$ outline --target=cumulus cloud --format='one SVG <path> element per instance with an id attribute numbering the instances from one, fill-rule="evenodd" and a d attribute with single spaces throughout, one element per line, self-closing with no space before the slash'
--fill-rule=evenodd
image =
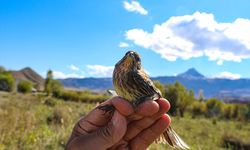
<path id="1" fill-rule="evenodd" d="M 87 65 L 87 67 L 89 70 L 89 74 L 94 76 L 101 77 L 111 77 L 114 69 L 114 66 L 110 66 L 96 65 Z"/>
<path id="2" fill-rule="evenodd" d="M 126 31 L 125 35 L 127 40 L 131 40 L 135 44 L 144 48 L 153 50 L 155 52 L 161 55 L 161 57 L 169 61 L 174 61 L 179 58 L 183 59 L 187 59 L 204 56 L 212 61 L 216 61 L 218 65 L 222 65 L 224 61 L 229 61 L 240 62 L 244 59 L 250 58 L 250 19 L 237 18 L 234 22 L 226 23 L 221 23 L 216 21 L 213 14 L 196 12 L 191 15 L 178 16 L 169 18 L 169 19 L 161 24 L 156 24 L 154 27 L 152 32 L 148 32 L 142 29 L 137 28 Z"/>
<path id="3" fill-rule="evenodd" d="M 69 66 L 68 66 L 71 70 L 75 71 L 79 71 L 80 69 L 76 66 L 72 64 Z"/>
<path id="4" fill-rule="evenodd" d="M 119 47 L 124 48 L 129 47 L 129 44 L 125 42 L 120 42 L 119 45 Z"/>
<path id="5" fill-rule="evenodd" d="M 227 71 L 223 72 L 222 72 L 215 76 L 215 78 L 223 78 L 235 80 L 236 79 L 240 79 L 241 77 L 241 75 L 236 73 L 226 72 Z"/>
<path id="6" fill-rule="evenodd" d="M 84 76 L 79 74 L 71 73 L 73 74 L 66 74 L 62 72 L 58 71 L 53 71 L 53 74 L 54 78 L 58 79 L 73 78 L 84 78 Z"/>
<path id="7" fill-rule="evenodd" d="M 148 11 L 142 7 L 138 1 L 132 1 L 130 4 L 128 1 L 124 1 L 123 4 L 125 9 L 130 12 L 134 12 L 138 13 L 142 15 L 147 15 L 148 13 Z"/>

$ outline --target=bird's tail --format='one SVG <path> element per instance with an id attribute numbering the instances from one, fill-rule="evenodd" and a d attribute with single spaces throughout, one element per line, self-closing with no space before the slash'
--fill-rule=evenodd
<path id="1" fill-rule="evenodd" d="M 190 149 L 188 145 L 184 142 L 174 130 L 169 126 L 163 133 L 155 142 L 158 143 L 166 143 L 170 145 L 171 147 L 179 149 Z"/>

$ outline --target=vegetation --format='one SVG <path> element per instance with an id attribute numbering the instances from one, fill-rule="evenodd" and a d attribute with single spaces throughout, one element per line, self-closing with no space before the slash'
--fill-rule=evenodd
<path id="1" fill-rule="evenodd" d="M 102 102 L 108 99 L 109 98 L 110 98 L 109 96 L 101 93 L 93 93 L 89 91 L 80 91 L 66 90 L 62 90 L 55 96 L 58 98 L 68 101 L 84 102 L 91 103 L 97 103 Z"/>
<path id="2" fill-rule="evenodd" d="M 166 85 L 165 89 L 165 95 L 163 95 L 164 97 L 168 99 L 171 105 L 170 111 L 169 109 L 170 114 L 175 115 L 179 114 L 182 117 L 184 117 L 184 114 L 188 107 L 195 99 L 193 91 L 189 90 L 188 90 L 182 85 L 178 82 L 174 83 L 176 84 L 170 85 Z"/>
<path id="3" fill-rule="evenodd" d="M 11 73 L 7 71 L 4 71 L 6 70 L 2 67 L 0 67 L 0 91 L 6 91 L 10 92 L 11 91 L 14 89 L 14 79 Z"/>
<path id="4" fill-rule="evenodd" d="M 19 82 L 17 86 L 17 91 L 23 93 L 28 93 L 32 91 L 32 88 L 33 86 L 31 82 L 26 80 L 23 80 L 19 81 Z"/>
<path id="5" fill-rule="evenodd" d="M 47 76 L 45 80 L 45 87 L 44 92 L 48 94 L 46 95 L 50 95 L 52 93 L 53 87 L 53 74 L 52 70 L 50 70 L 47 72 Z"/>
<path id="6" fill-rule="evenodd" d="M 79 118 L 89 112 L 97 104 L 91 103 L 86 103 L 71 101 L 66 101 L 59 99 L 38 94 L 38 95 L 25 94 L 25 95 L 16 93 L 10 94 L 6 92 L 0 92 L 0 135 L 1 133 L 0 142 L 0 150 L 13 150 L 17 149 L 34 150 L 44 150 L 63 149 L 75 123 Z M 249 144 L 250 122 L 225 120 L 217 118 L 215 124 L 213 120 L 200 117 L 193 118 L 188 113 L 183 117 L 172 117 L 172 126 L 180 135 L 194 150 L 199 149 L 205 150 L 216 149 L 225 149 L 232 148 L 236 145 L 246 146 Z M 162 144 L 152 144 L 149 150 L 163 150 L 168 149 L 166 145 Z"/>
<path id="7" fill-rule="evenodd" d="M 47 73 L 47 76 L 45 80 L 45 87 L 44 91 L 47 95 L 51 95 L 51 94 L 56 97 L 60 95 L 60 93 L 63 89 L 63 87 L 61 83 L 57 80 L 54 80 L 53 77 L 53 73 L 50 69 Z"/>
<path id="8" fill-rule="evenodd" d="M 187 90 L 183 85 L 178 82 L 164 86 L 159 82 L 155 82 L 158 89 L 159 88 L 164 95 L 162 96 L 169 100 L 171 107 L 169 111 L 170 115 L 184 117 L 184 113 L 190 115 L 194 118 L 199 117 L 214 118 L 236 120 L 246 121 L 250 121 L 250 103 L 246 104 L 241 104 L 225 103 L 215 98 L 207 99 L 209 100 L 204 100 L 203 93 L 203 91 L 200 91 L 199 94 L 198 99 L 195 98 L 194 94 L 191 90 Z"/>
<path id="9" fill-rule="evenodd" d="M 69 137 L 73 127 L 79 118 L 89 112 L 98 103 L 102 102 L 110 97 L 102 93 L 96 93 L 89 91 L 77 91 L 64 89 L 60 82 L 53 79 L 53 71 L 48 71 L 46 80 L 44 93 L 29 94 L 31 88 L 32 84 L 25 81 L 20 81 L 18 85 L 18 91 L 28 94 L 2 92 L 0 92 L 0 150 L 30 149 L 35 150 L 46 149 L 64 149 L 66 142 Z M 205 100 L 203 96 L 203 91 L 200 91 L 198 99 L 195 98 L 193 91 L 187 89 L 178 82 L 170 85 L 163 85 L 159 82 L 155 80 L 155 84 L 161 91 L 163 96 L 169 100 L 171 104 L 171 108 L 169 112 L 172 116 L 172 125 L 178 134 L 189 144 L 192 149 L 200 149 L 204 150 L 217 149 L 249 149 L 250 142 L 250 104 L 233 104 L 224 103 L 214 98 Z M 150 147 L 151 150 L 165 150 L 167 146 L 163 144 L 152 144 Z M 0 67 L 0 75 L 11 78 L 10 74 Z M 12 82 L 14 83 L 14 78 Z"/>

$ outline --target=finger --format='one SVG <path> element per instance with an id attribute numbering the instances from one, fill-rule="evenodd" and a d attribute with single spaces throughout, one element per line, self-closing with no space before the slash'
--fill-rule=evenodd
<path id="1" fill-rule="evenodd" d="M 129 122 L 131 121 L 138 120 L 142 119 L 144 117 L 151 116 L 156 113 L 159 109 L 159 105 L 154 101 L 152 100 L 148 100 L 144 102 L 137 107 L 135 113 L 129 116 L 128 118 Z"/>
<path id="2" fill-rule="evenodd" d="M 76 133 L 77 134 L 87 134 L 92 132 L 96 130 L 101 127 L 105 126 L 108 123 L 112 116 L 108 113 L 106 113 L 101 110 L 97 108 L 95 108 L 78 122 L 75 127 L 74 130 Z M 127 116 L 134 113 L 133 108 L 129 102 L 119 97 L 114 97 L 110 99 L 99 105 L 110 105 L 114 106 L 116 110 L 120 112 L 122 115 Z"/>
<path id="3" fill-rule="evenodd" d="M 124 135 L 126 131 L 127 125 L 126 118 L 117 111 L 115 111 L 113 116 L 111 120 L 108 124 L 108 125 L 102 128 L 101 128 L 96 131 L 86 135 L 80 136 L 74 140 L 68 145 L 69 149 L 74 147 L 75 148 L 85 148 L 98 150 L 101 149 L 106 149 L 110 147 L 115 143 L 121 140 L 121 139 Z"/>
<path id="4" fill-rule="evenodd" d="M 164 131 L 169 125 L 171 121 L 169 116 L 166 114 L 165 114 L 155 123 L 150 127 L 146 129 L 135 137 L 130 143 L 130 148 L 133 150 L 143 150 L 145 149 L 157 139 Z"/>
<path id="5" fill-rule="evenodd" d="M 130 123 L 129 123 L 127 131 L 125 136 L 124 137 L 125 140 L 128 141 L 135 137 L 135 136 L 143 130 L 147 128 L 153 124 L 154 124 L 156 120 L 157 120 L 169 110 L 170 106 L 169 102 L 165 99 L 162 98 L 157 101 L 158 105 L 159 103 L 160 108 L 158 112 L 152 116 L 150 117 L 146 117 L 140 120 L 134 121 Z"/>
<path id="6" fill-rule="evenodd" d="M 136 109 L 136 112 L 135 113 L 145 117 L 146 116 L 151 116 L 157 112 L 158 112 L 158 111 L 160 107 L 157 102 L 156 102 L 152 100 L 147 100 L 149 101 L 146 101 L 138 106 Z"/>
<path id="7" fill-rule="evenodd" d="M 133 107 L 129 102 L 122 98 L 118 96 L 114 97 L 112 97 L 112 98 L 106 101 L 99 105 L 111 105 L 115 107 L 117 111 L 119 111 L 122 115 L 127 116 L 128 116 L 134 113 L 134 111 Z"/>
<path id="8" fill-rule="evenodd" d="M 152 118 L 158 119 L 158 118 L 162 116 L 162 114 L 164 114 L 169 111 L 170 107 L 170 105 L 169 101 L 163 98 L 161 98 L 156 101 L 160 107 L 159 111 L 152 116 Z"/>

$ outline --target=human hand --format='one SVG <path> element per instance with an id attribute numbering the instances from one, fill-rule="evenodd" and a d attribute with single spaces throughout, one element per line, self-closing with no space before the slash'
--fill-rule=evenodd
<path id="1" fill-rule="evenodd" d="M 71 136 L 66 147 L 67 150 L 103 150 L 107 149 L 118 150 L 122 149 L 143 150 L 147 148 L 154 140 L 158 138 L 163 131 L 168 127 L 171 122 L 169 116 L 165 113 L 169 110 L 170 106 L 167 100 L 162 98 L 156 101 L 147 101 L 138 106 L 135 110 L 129 102 L 119 97 L 114 97 L 109 100 L 99 105 L 110 105 L 114 106 L 116 110 L 112 116 L 110 113 L 105 113 L 101 110 L 97 108 L 94 109 L 84 117 L 80 119 L 74 128 Z"/>

